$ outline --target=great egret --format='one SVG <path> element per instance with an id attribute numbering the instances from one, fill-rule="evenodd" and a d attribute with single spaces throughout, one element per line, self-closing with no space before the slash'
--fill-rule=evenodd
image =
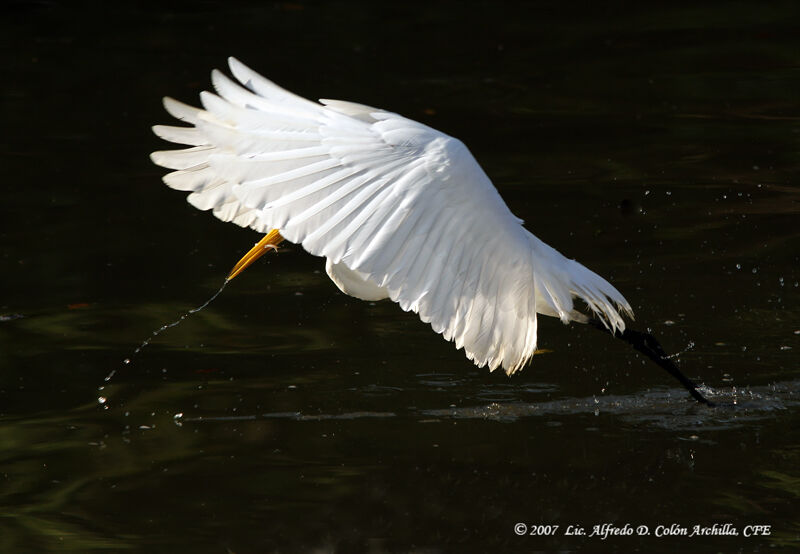
<path id="1" fill-rule="evenodd" d="M 326 273 L 344 293 L 365 300 L 392 299 L 404 310 L 415 312 L 480 367 L 503 367 L 509 375 L 519 370 L 530 360 L 537 346 L 537 313 L 557 317 L 565 324 L 571 321 L 590 323 L 630 342 L 676 376 L 699 401 L 709 403 L 663 354 L 650 346 L 646 335 L 627 330 L 622 315 L 632 316 L 631 306 L 611 284 L 576 261 L 567 258 L 526 230 L 505 204 L 493 184 L 461 141 L 394 113 L 351 102 L 332 100 L 308 101 L 281 88 L 231 57 L 229 67 L 238 84 L 216 69 L 211 75 L 216 94 L 201 92 L 202 110 L 165 97 L 165 110 L 191 127 L 154 126 L 154 132 L 165 140 L 191 147 L 180 150 L 153 152 L 154 163 L 173 170 L 163 180 L 171 188 L 191 192 L 187 200 L 198 209 L 211 210 L 218 218 L 268 234 L 230 271 L 229 281 L 283 239 L 302 245 L 309 253 L 326 258 Z M 584 301 L 592 317 L 575 310 L 573 298 Z"/>

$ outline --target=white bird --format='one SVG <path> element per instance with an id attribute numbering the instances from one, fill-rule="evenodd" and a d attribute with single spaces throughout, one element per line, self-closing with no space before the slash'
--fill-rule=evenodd
<path id="1" fill-rule="evenodd" d="M 153 152 L 154 163 L 175 170 L 163 178 L 168 187 L 191 192 L 187 200 L 202 210 L 212 209 L 217 218 L 268 233 L 232 268 L 226 283 L 285 238 L 326 259 L 326 272 L 343 293 L 365 300 L 392 299 L 406 311 L 414 311 L 479 366 L 494 370 L 501 365 L 509 375 L 522 368 L 533 356 L 537 342 L 537 313 L 592 325 L 626 341 L 680 381 L 697 401 L 714 407 L 698 390 L 696 385 L 681 372 L 652 335 L 627 329 L 622 315 L 633 317 L 631 306 L 611 284 L 576 261 L 567 258 L 531 234 L 511 212 L 463 142 L 394 113 L 351 102 L 322 99 L 320 105 L 290 93 L 230 57 L 229 66 L 239 85 L 215 69 L 211 78 L 218 95 L 201 92 L 202 110 L 165 97 L 166 111 L 191 126 L 154 126 L 154 132 L 166 140 L 191 147 L 180 150 Z M 583 314 L 574 307 L 574 298 L 581 298 L 592 315 Z"/>
<path id="2" fill-rule="evenodd" d="M 310 254 L 325 257 L 327 274 L 343 293 L 365 300 L 392 299 L 404 310 L 415 312 L 478 365 L 493 370 L 501 365 L 509 375 L 525 366 L 537 347 L 537 314 L 558 317 L 563 323 L 595 321 L 616 336 L 625 332 L 624 315 L 632 317 L 631 307 L 622 295 L 603 278 L 539 240 L 514 216 L 464 144 L 453 137 L 394 113 L 350 102 L 332 100 L 308 101 L 279 87 L 231 57 L 228 64 L 238 84 L 216 70 L 211 73 L 216 94 L 201 92 L 202 110 L 165 97 L 165 110 L 191 126 L 154 126 L 153 131 L 164 139 L 190 148 L 152 153 L 154 163 L 173 170 L 163 180 L 171 188 L 191 192 L 187 200 L 198 209 L 211 210 L 219 218 L 267 234 L 230 273 L 229 280 L 283 239 L 302 245 Z M 592 318 L 575 309 L 575 297 L 584 301 Z"/>

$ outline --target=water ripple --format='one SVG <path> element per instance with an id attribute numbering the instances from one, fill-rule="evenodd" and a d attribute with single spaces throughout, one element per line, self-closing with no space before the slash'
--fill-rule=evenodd
<path id="1" fill-rule="evenodd" d="M 648 392 L 643 394 L 595 396 L 583 398 L 570 398 L 541 402 L 512 402 L 506 403 L 492 402 L 486 405 L 425 410 L 421 414 L 430 417 L 464 419 L 483 419 L 499 421 L 511 421 L 527 417 L 613 414 L 621 416 L 628 422 L 640 422 L 666 428 L 683 429 L 702 425 L 704 429 L 719 428 L 730 428 L 747 422 L 770 417 L 775 412 L 800 406 L 800 381 L 792 381 L 760 387 L 715 389 L 706 388 L 704 392 L 718 404 L 718 408 L 709 408 L 690 401 L 683 391 Z"/>

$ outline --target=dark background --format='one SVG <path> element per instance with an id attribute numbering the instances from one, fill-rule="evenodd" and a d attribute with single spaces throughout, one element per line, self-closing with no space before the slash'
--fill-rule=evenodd
<path id="1" fill-rule="evenodd" d="M 0 550 L 12 552 L 522 552 L 556 550 L 745 552 L 798 546 L 800 481 L 798 219 L 800 153 L 800 13 L 795 2 L 707 2 L 694 6 L 665 2 L 188 3 L 166 6 L 124 1 L 110 9 L 82 3 L 15 2 L 0 20 L 1 99 L 0 326 Z M 165 94 L 195 104 L 214 67 L 224 69 L 229 54 L 303 97 L 352 100 L 402 113 L 464 140 L 513 210 L 537 236 L 606 277 L 630 300 L 641 329 L 650 329 L 711 397 L 737 406 L 713 411 L 694 404 L 676 382 L 623 345 L 581 326 L 540 319 L 540 355 L 514 378 L 476 368 L 415 317 L 388 303 L 368 304 L 342 295 L 325 276 L 322 261 L 290 246 L 239 276 L 208 308 L 165 332 L 132 358 L 142 339 L 215 293 L 228 270 L 259 236 L 189 207 L 183 194 L 164 187 L 147 154 L 166 145 L 150 134 L 150 125 L 171 122 L 160 103 Z M 655 527 L 770 524 L 768 537 L 654 537 Z M 649 526 L 652 535 L 608 539 L 563 536 L 568 524 L 590 528 L 604 522 Z M 516 536 L 516 523 L 561 525 L 554 537 Z"/>

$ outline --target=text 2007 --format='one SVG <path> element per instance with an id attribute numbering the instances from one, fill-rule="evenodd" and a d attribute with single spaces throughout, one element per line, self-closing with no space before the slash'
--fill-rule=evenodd
<path id="1" fill-rule="evenodd" d="M 554 536 L 556 532 L 560 525 L 530 525 L 528 535 L 531 536 Z"/>

